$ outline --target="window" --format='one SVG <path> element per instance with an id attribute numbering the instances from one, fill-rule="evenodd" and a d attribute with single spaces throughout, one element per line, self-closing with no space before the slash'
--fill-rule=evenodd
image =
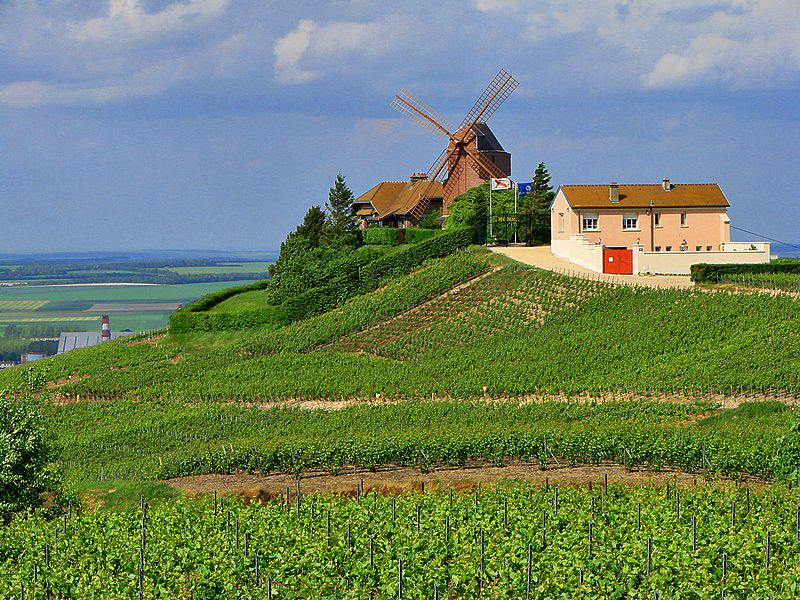
<path id="1" fill-rule="evenodd" d="M 669 245 L 665 247 L 667 252 L 671 252 L 672 251 L 672 247 L 673 246 Z"/>
<path id="2" fill-rule="evenodd" d="M 564 232 L 565 226 L 565 218 L 564 213 L 559 213 L 559 232 Z"/>
<path id="3" fill-rule="evenodd" d="M 656 252 L 660 252 L 661 250 L 661 246 L 655 246 L 655 250 Z"/>
<path id="4" fill-rule="evenodd" d="M 660 227 L 661 225 L 661 213 L 656 212 L 655 214 L 654 212 L 654 226 L 656 227 Z"/>
<path id="5" fill-rule="evenodd" d="M 710 245 L 705 247 L 707 251 L 712 251 L 713 249 L 714 248 Z"/>
<path id="6" fill-rule="evenodd" d="M 687 213 L 681 213 L 680 216 L 680 223 L 681 227 L 686 227 L 687 225 Z"/>
<path id="7" fill-rule="evenodd" d="M 702 246 L 698 245 L 696 247 L 696 251 L 698 252 L 702 251 Z"/>
<path id="8" fill-rule="evenodd" d="M 582 229 L 586 231 L 599 231 L 598 220 L 598 213 L 584 213 L 582 220 Z"/>
<path id="9" fill-rule="evenodd" d="M 623 217 L 623 230 L 638 230 L 638 216 L 634 213 L 626 213 Z"/>

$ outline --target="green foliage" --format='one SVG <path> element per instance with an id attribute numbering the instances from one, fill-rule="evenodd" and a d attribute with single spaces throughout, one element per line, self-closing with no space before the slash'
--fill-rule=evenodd
<path id="1" fill-rule="evenodd" d="M 185 333 L 193 331 L 209 331 L 250 327 L 271 323 L 284 324 L 288 322 L 274 307 L 266 307 L 264 311 L 250 311 L 246 314 L 208 312 L 214 307 L 226 300 L 239 294 L 251 291 L 269 289 L 270 280 L 256 282 L 252 284 L 227 288 L 205 295 L 171 314 L 169 318 L 169 326 L 172 333 Z"/>
<path id="2" fill-rule="evenodd" d="M 396 228 L 372 226 L 362 232 L 364 243 L 370 245 L 395 246 L 398 242 L 398 236 L 400 229 Z"/>
<path id="3" fill-rule="evenodd" d="M 28 590 L 49 589 L 55 597 L 136 598 L 139 582 L 139 550 L 144 529 L 142 597 L 184 598 L 295 598 L 398 598 L 398 567 L 401 563 L 403 598 L 433 598 L 435 584 L 439 598 L 526 598 L 554 598 L 647 598 L 671 596 L 792 599 L 800 593 L 800 562 L 793 521 L 800 493 L 783 488 L 751 489 L 659 486 L 625 487 L 612 481 L 607 488 L 557 488 L 510 482 L 488 489 L 449 493 L 446 489 L 388 497 L 372 493 L 358 497 L 310 494 L 295 502 L 246 503 L 232 498 L 152 502 L 144 518 L 140 509 L 82 512 L 67 520 L 66 531 L 35 515 L 5 526 L 0 544 L 0 595 L 19 598 L 21 584 Z M 37 587 L 32 584 L 34 562 L 39 566 Z M 731 505 L 738 507 L 732 520 Z"/>
<path id="4" fill-rule="evenodd" d="M 420 228 L 408 228 L 404 230 L 405 236 L 405 244 L 414 244 L 431 238 L 438 234 L 438 228 L 423 228 L 420 224 Z"/>
<path id="5" fill-rule="evenodd" d="M 766 274 L 800 274 L 800 261 L 774 261 L 769 263 L 757 264 L 712 264 L 700 263 L 691 266 L 691 279 L 696 283 L 716 283 L 728 278 L 740 276 L 754 276 Z"/>
<path id="6" fill-rule="evenodd" d="M 436 210 L 432 210 L 426 214 L 420 221 L 418 225 L 420 229 L 431 229 L 433 230 L 442 228 L 442 224 L 439 218 L 441 215 L 440 211 Z"/>
<path id="7" fill-rule="evenodd" d="M 337 236 L 341 236 L 357 228 L 357 219 L 353 213 L 352 206 L 354 196 L 352 192 L 346 184 L 345 179 L 341 173 L 338 173 L 333 186 L 329 191 L 326 207 L 328 215 L 328 221 L 333 235 Z"/>
<path id="8" fill-rule="evenodd" d="M 34 405 L 29 400 L 22 398 L 14 398 L 5 392 L 0 392 L 0 519 L 7 519 L 14 513 L 27 509 L 38 507 L 42 502 L 42 494 L 56 490 L 58 486 L 58 479 L 51 463 L 53 455 L 41 417 Z"/>
<path id="9" fill-rule="evenodd" d="M 531 193 L 520 199 L 519 211 L 532 216 L 535 237 L 542 241 L 550 241 L 550 205 L 554 198 L 553 187 L 550 183 L 551 177 L 549 172 L 544 163 L 540 161 L 533 176 Z"/>

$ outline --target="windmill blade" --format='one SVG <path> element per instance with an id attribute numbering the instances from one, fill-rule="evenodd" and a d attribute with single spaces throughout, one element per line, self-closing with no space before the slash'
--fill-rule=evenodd
<path id="1" fill-rule="evenodd" d="M 402 89 L 395 96 L 389 106 L 397 110 L 425 128 L 442 137 L 450 138 L 452 128 L 443 116 L 438 113 L 423 101 L 409 92 L 408 90 Z"/>
<path id="2" fill-rule="evenodd" d="M 427 182 L 420 192 L 419 196 L 420 200 L 410 211 L 413 216 L 417 219 L 422 217 L 430 202 L 430 194 L 436 182 L 443 178 L 445 170 L 452 152 L 448 152 L 449 147 L 446 147 L 437 158 L 427 172 Z"/>
<path id="3" fill-rule="evenodd" d="M 507 174 L 501 170 L 499 166 L 489 160 L 479 151 L 470 145 L 471 146 L 464 147 L 468 155 L 478 167 L 488 174 L 489 177 L 494 178 L 502 178 L 507 177 Z"/>
<path id="4" fill-rule="evenodd" d="M 484 91 L 464 118 L 460 126 L 469 125 L 470 127 L 477 123 L 485 123 L 518 86 L 518 81 L 511 75 L 502 68 L 488 85 Z"/>

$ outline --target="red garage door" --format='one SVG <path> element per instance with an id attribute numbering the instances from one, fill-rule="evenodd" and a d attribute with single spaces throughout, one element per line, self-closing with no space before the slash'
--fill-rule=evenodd
<path id="1" fill-rule="evenodd" d="M 632 274 L 633 265 L 632 264 L 632 250 L 621 248 L 604 248 L 603 253 L 603 272 L 607 274 Z"/>

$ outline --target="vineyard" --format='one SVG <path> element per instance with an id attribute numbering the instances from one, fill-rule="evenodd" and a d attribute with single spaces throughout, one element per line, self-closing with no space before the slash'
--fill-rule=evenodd
<path id="1" fill-rule="evenodd" d="M 794 273 L 760 273 L 754 274 L 727 275 L 722 279 L 722 283 L 730 284 L 741 287 L 750 288 L 779 290 L 794 293 L 800 293 L 800 274 Z"/>
<path id="2" fill-rule="evenodd" d="M 59 448 L 66 477 L 74 483 L 121 480 L 150 481 L 174 477 L 215 473 L 293 473 L 299 476 L 321 469 L 335 474 L 350 466 L 373 470 L 386 465 L 407 466 L 428 472 L 443 466 L 461 466 L 475 460 L 498 465 L 515 460 L 527 461 L 543 469 L 611 461 L 633 468 L 657 469 L 668 465 L 713 477 L 749 475 L 784 481 L 799 476 L 796 457 L 800 454 L 800 424 L 795 410 L 776 402 L 757 402 L 722 411 L 712 402 L 677 404 L 643 399 L 594 405 L 558 402 L 520 404 L 431 400 L 377 405 L 358 404 L 333 411 L 281 407 L 269 409 L 222 404 L 157 403 L 121 400 L 45 407 L 45 416 Z"/>
<path id="3" fill-rule="evenodd" d="M 266 402 L 280 399 L 413 398 L 436 396 L 474 398 L 556 394 L 582 397 L 617 392 L 702 397 L 722 391 L 731 396 L 794 396 L 799 388 L 800 327 L 798 301 L 795 297 L 622 287 L 526 268 L 475 252 L 464 252 L 434 260 L 409 275 L 398 276 L 374 292 L 355 296 L 336 309 L 283 327 L 247 330 L 236 336 L 211 333 L 107 344 L 38 363 L 33 368 L 36 381 L 50 382 L 47 392 L 62 398 L 136 396 L 142 398 L 160 398 Z M 29 375 L 21 369 L 0 373 L 0 387 L 26 384 Z"/>
<path id="4" fill-rule="evenodd" d="M 5 598 L 86 597 L 304 598 L 309 597 L 362 598 L 410 598 L 673 597 L 677 589 L 689 597 L 794 598 L 800 593 L 800 496 L 799 490 L 719 487 L 695 488 L 670 485 L 637 489 L 618 486 L 613 482 L 577 489 L 513 484 L 455 493 L 451 490 L 383 497 L 370 489 L 356 489 L 352 497 L 305 495 L 301 487 L 287 490 L 283 501 L 247 505 L 229 498 L 160 502 L 120 511 L 67 512 L 55 522 L 34 516 L 20 517 L 5 528 L 0 545 L 0 592 Z"/>

